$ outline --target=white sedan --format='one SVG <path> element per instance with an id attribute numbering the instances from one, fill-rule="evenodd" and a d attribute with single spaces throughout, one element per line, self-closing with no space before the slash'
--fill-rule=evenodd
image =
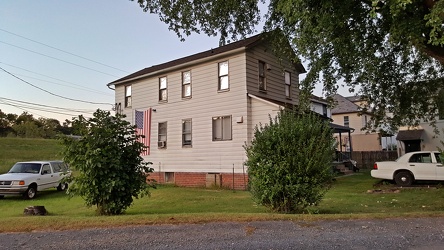
<path id="1" fill-rule="evenodd" d="M 376 162 L 370 175 L 375 178 L 390 180 L 394 180 L 397 185 L 402 186 L 409 186 L 416 180 L 444 181 L 444 175 L 443 158 L 440 152 L 436 151 L 419 151 L 415 152 L 410 152 L 400 157 L 395 161 Z"/>

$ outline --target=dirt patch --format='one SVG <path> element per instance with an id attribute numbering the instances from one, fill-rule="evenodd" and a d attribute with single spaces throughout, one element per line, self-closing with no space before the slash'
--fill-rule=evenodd
<path id="1" fill-rule="evenodd" d="M 367 193 L 374 194 L 379 194 L 394 193 L 398 193 L 402 192 L 400 190 L 396 188 L 391 188 L 393 189 L 381 189 L 367 190 Z"/>

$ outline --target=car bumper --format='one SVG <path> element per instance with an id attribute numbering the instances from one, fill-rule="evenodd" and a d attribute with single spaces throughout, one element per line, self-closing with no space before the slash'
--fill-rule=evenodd
<path id="1" fill-rule="evenodd" d="M 17 186 L 19 187 L 2 188 L 0 188 L 0 195 L 17 195 L 22 194 L 26 192 L 27 188 L 26 186 Z"/>
<path id="2" fill-rule="evenodd" d="M 371 170 L 371 175 L 373 178 L 384 179 L 390 180 L 393 179 L 393 173 L 390 171 L 373 170 Z"/>

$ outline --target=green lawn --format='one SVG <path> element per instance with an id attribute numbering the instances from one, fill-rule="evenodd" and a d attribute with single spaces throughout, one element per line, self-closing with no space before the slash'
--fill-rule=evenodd
<path id="1" fill-rule="evenodd" d="M 152 191 L 151 197 L 145 197 L 135 200 L 134 204 L 121 216 L 96 216 L 94 207 L 90 208 L 85 207 L 83 200 L 79 197 L 69 199 L 66 194 L 52 190 L 40 192 L 35 200 L 25 200 L 17 196 L 6 197 L 0 200 L 0 232 L 12 232 L 42 230 L 58 230 L 75 229 L 91 227 L 106 227 L 136 225 L 148 225 L 164 223 L 198 223 L 216 221 L 288 220 L 305 221 L 327 219 L 345 219 L 403 217 L 444 216 L 444 188 L 440 185 L 405 188 L 400 189 L 390 184 L 378 185 L 378 180 L 372 178 L 368 171 L 352 175 L 338 177 L 318 207 L 311 207 L 306 214 L 276 214 L 270 212 L 265 208 L 254 203 L 249 192 L 215 189 L 183 188 L 165 185 L 160 186 Z M 0 152 L 0 166 L 11 162 L 35 159 L 59 159 L 58 154 L 61 148 L 56 141 L 14 139 L 0 138 L 0 145 L 5 149 L 5 145 L 11 146 Z M 30 205 L 43 205 L 50 213 L 46 216 L 23 216 L 23 210 Z M 380 190 L 372 193 L 368 191 Z"/>
<path id="2" fill-rule="evenodd" d="M 18 161 L 43 160 L 56 160 L 61 159 L 60 153 L 62 146 L 57 140 L 41 139 L 12 138 L 0 137 L 0 174 L 6 172 Z"/>

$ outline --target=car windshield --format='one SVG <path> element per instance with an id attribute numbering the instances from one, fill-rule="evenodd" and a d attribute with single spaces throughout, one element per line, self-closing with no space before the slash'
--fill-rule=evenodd
<path id="1" fill-rule="evenodd" d="M 39 174 L 40 172 L 41 164 L 37 163 L 17 163 L 10 169 L 9 173 L 28 173 Z"/>

